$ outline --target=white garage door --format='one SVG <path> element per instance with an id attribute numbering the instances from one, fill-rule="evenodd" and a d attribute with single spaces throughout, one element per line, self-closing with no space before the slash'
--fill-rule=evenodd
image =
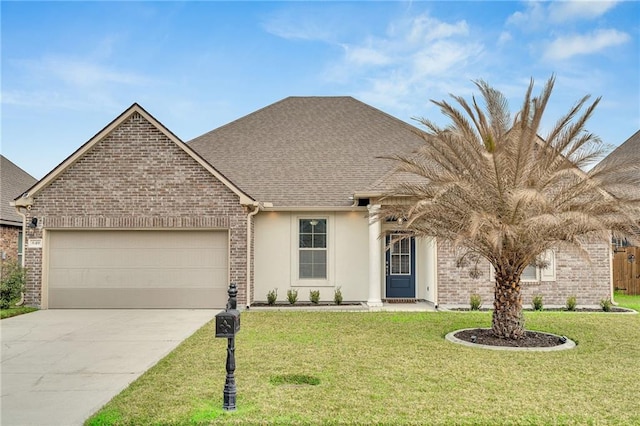
<path id="1" fill-rule="evenodd" d="M 228 273 L 228 233 L 223 231 L 51 231 L 48 235 L 48 308 L 219 308 L 225 306 L 227 299 Z"/>

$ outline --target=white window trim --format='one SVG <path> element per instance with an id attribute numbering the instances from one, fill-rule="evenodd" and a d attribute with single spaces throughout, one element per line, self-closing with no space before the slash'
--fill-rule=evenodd
<path id="1" fill-rule="evenodd" d="M 333 214 L 319 213 L 320 214 L 308 213 L 297 215 L 292 215 L 291 220 L 291 262 L 291 287 L 334 287 L 334 283 L 335 229 L 335 222 Z M 322 219 L 326 220 L 327 226 L 326 238 L 327 264 L 327 275 L 326 279 L 300 279 L 299 274 L 299 222 L 303 219 Z"/>
<path id="2" fill-rule="evenodd" d="M 547 268 L 536 267 L 536 276 L 535 280 L 521 278 L 521 282 L 526 283 L 552 282 L 557 280 L 556 273 L 556 257 L 555 250 L 550 249 L 544 252 L 544 259 L 548 264 Z M 493 265 L 490 264 L 490 280 L 491 282 L 495 281 L 495 275 Z"/>

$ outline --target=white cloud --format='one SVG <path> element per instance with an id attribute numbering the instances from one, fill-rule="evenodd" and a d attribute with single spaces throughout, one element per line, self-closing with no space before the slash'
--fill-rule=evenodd
<path id="1" fill-rule="evenodd" d="M 513 37 L 510 32 L 506 31 L 503 31 L 500 35 L 498 39 L 498 45 L 503 45 L 507 43 L 513 39 Z"/>
<path id="2" fill-rule="evenodd" d="M 559 1 L 559 2 L 550 2 L 548 8 L 549 19 L 554 22 L 563 22 L 584 19 L 594 19 L 604 14 L 617 5 L 618 1 Z"/>
<path id="3" fill-rule="evenodd" d="M 386 65 L 392 61 L 388 54 L 371 46 L 355 46 L 343 45 L 345 52 L 345 60 L 349 63 L 360 66 L 373 65 L 375 66 Z"/>
<path id="4" fill-rule="evenodd" d="M 14 60 L 7 64 L 23 75 L 23 83 L 17 85 L 11 90 L 2 92 L 2 104 L 46 108 L 61 108 L 78 110 L 112 106 L 121 104 L 116 99 L 125 92 L 152 84 L 153 80 L 143 75 L 85 59 L 55 55 L 51 55 L 40 59 L 20 60 Z"/>
<path id="5" fill-rule="evenodd" d="M 531 30 L 535 30 L 545 23 L 546 19 L 546 11 L 543 3 L 536 1 L 530 1 L 526 3 L 527 7 L 525 11 L 521 12 L 521 11 L 516 12 L 507 18 L 506 24 L 511 25 L 524 31 Z"/>
<path id="6" fill-rule="evenodd" d="M 564 36 L 559 37 L 553 41 L 547 46 L 544 57 L 549 60 L 561 60 L 571 58 L 572 56 L 594 54 L 610 47 L 626 43 L 630 40 L 630 36 L 626 33 L 613 29 L 597 30 L 589 34 L 580 35 Z"/>

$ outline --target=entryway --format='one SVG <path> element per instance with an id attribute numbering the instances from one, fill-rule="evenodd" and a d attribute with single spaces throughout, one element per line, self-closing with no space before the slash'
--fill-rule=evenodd
<path id="1" fill-rule="evenodd" d="M 400 234 L 389 234 L 386 238 L 386 264 L 385 268 L 386 274 L 386 298 L 415 298 L 416 296 L 415 238 Z"/>

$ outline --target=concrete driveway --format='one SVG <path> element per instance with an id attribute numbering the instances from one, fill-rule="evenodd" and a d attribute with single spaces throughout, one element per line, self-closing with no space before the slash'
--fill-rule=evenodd
<path id="1" fill-rule="evenodd" d="M 54 425 L 79 425 L 143 373 L 171 351 L 181 342 L 214 317 L 218 310 L 44 310 L 0 321 L 1 359 L 1 381 L 0 422 L 3 426 Z"/>

